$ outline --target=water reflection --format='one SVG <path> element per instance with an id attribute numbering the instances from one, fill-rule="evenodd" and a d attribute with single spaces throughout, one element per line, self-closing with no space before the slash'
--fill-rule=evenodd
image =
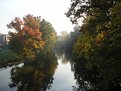
<path id="1" fill-rule="evenodd" d="M 71 70 L 70 62 L 66 55 L 62 54 L 55 57 L 56 56 L 52 53 L 49 54 L 45 56 L 45 54 L 38 55 L 37 59 L 34 61 L 30 62 L 26 62 L 21 65 L 9 67 L 8 68 L 0 69 L 0 91 L 72 91 L 73 88 L 71 87 L 75 84 L 74 75 L 73 77 L 73 72 Z M 58 64 L 57 62 L 58 59 Z M 9 86 L 8 84 L 9 82 Z"/>
<path id="2" fill-rule="evenodd" d="M 8 83 L 10 83 L 10 78 L 9 80 L 10 76 L 8 73 L 10 72 L 11 68 L 5 69 L 7 68 L 3 68 L 1 69 L 0 70 L 0 91 L 16 91 L 16 89 L 15 88 L 11 89 L 9 88 Z"/>
<path id="3" fill-rule="evenodd" d="M 35 61 L 23 63 L 25 64 L 21 67 L 16 66 L 11 69 L 11 83 L 9 85 L 11 88 L 16 87 L 17 87 L 17 91 L 46 91 L 46 90 L 51 88 L 51 84 L 53 83 L 53 76 L 55 72 L 55 70 L 57 66 L 57 60 L 54 54 L 52 53 L 49 54 L 45 56 L 44 53 L 42 56 L 42 53 L 40 57 L 40 54 Z"/>
<path id="4" fill-rule="evenodd" d="M 83 64 L 84 64 L 84 61 L 79 60 L 75 60 L 73 57 L 71 53 L 62 53 L 58 54 L 60 55 L 62 60 L 62 64 L 67 64 L 68 62 L 71 64 L 68 64 L 72 66 L 70 68 L 74 75 L 74 78 L 70 78 L 73 79 L 76 84 L 74 84 L 72 90 L 74 91 L 93 91 L 94 89 L 94 85 L 89 82 L 90 77 L 86 69 Z M 71 91 L 71 90 L 67 90 L 70 91 Z M 71 73 L 70 71 L 69 73 Z"/>
<path id="5" fill-rule="evenodd" d="M 67 59 L 68 58 L 64 59 L 66 57 L 63 53 L 63 56 L 58 59 L 58 68 L 56 69 L 56 73 L 54 75 L 54 79 L 52 87 L 50 90 L 46 90 L 49 91 L 72 91 L 73 87 L 71 87 L 75 84 L 74 75 L 73 77 L 73 72 L 71 70 L 70 62 L 67 60 L 65 59 Z M 66 62 L 67 63 L 63 62 L 65 63 L 62 62 L 65 61 L 66 60 Z"/>
<path id="6" fill-rule="evenodd" d="M 56 56 L 57 56 L 57 58 L 62 60 L 62 64 L 66 64 L 71 61 L 71 57 L 69 56 L 72 56 L 65 53 L 60 53 L 58 52 Z"/>
<path id="7" fill-rule="evenodd" d="M 95 82 L 97 80 L 94 80 L 94 79 L 90 81 L 90 79 L 92 79 L 90 75 L 91 74 L 93 73 L 91 72 L 89 73 L 87 69 L 86 69 L 84 65 L 84 61 L 80 60 L 74 60 L 76 61 L 71 61 L 71 68 L 74 74 L 75 80 L 76 78 L 76 83 L 74 87 L 73 85 L 73 91 L 99 91 L 95 88 L 94 84 L 91 83 L 91 81 Z"/>

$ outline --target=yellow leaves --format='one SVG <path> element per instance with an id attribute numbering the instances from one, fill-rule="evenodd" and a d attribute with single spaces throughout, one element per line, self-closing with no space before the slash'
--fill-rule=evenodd
<path id="1" fill-rule="evenodd" d="M 33 45 L 35 49 L 39 48 L 37 44 L 34 43 Z"/>
<path id="2" fill-rule="evenodd" d="M 105 37 L 106 33 L 102 31 L 101 33 L 97 33 L 99 34 L 97 35 L 95 41 L 96 39 L 96 44 L 101 45 Z"/>
<path id="3" fill-rule="evenodd" d="M 111 22 L 115 25 L 113 26 L 121 25 L 121 3 L 118 3 L 114 5 L 110 10 L 111 18 Z"/>
<path id="4" fill-rule="evenodd" d="M 26 58 L 32 60 L 34 60 L 35 56 L 35 52 L 30 49 L 29 50 L 26 46 L 25 48 L 24 46 L 23 53 L 22 55 Z"/>
<path id="5" fill-rule="evenodd" d="M 85 57 L 89 57 L 88 56 L 90 52 L 89 52 L 91 49 L 91 44 L 92 42 L 91 37 L 84 35 L 82 35 L 77 41 L 74 45 L 74 52 L 77 56 L 81 56 L 85 55 Z"/>
<path id="6" fill-rule="evenodd" d="M 45 42 L 43 41 L 38 42 L 43 46 L 45 45 Z"/>
<path id="7" fill-rule="evenodd" d="M 83 47 L 85 51 L 90 49 L 91 45 L 89 43 L 85 43 L 83 46 Z"/>

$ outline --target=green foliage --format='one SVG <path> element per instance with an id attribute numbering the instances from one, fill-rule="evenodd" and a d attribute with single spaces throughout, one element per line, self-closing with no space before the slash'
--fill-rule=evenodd
<path id="1" fill-rule="evenodd" d="M 9 46 L 11 49 L 12 50 L 17 53 L 20 54 L 22 53 L 22 49 L 24 48 L 24 44 L 21 42 L 17 36 L 16 34 L 16 36 L 12 36 L 10 39 Z"/>
<path id="2" fill-rule="evenodd" d="M 40 31 L 42 32 L 42 38 L 45 42 L 45 50 L 46 52 L 50 52 L 53 48 L 57 39 L 57 35 L 51 23 L 47 21 L 44 19 L 41 21 Z"/>
<path id="3" fill-rule="evenodd" d="M 121 1 L 119 0 L 73 0 L 70 8 L 66 15 L 71 18 L 72 23 L 76 23 L 80 17 L 85 17 L 83 23 L 81 30 L 82 34 L 74 45 L 74 56 L 76 61 L 72 64 L 74 68 L 73 69 L 75 72 L 75 77 L 77 78 L 78 86 L 77 90 L 82 89 L 80 90 L 88 91 L 86 90 L 93 91 L 111 91 L 111 89 L 115 89 L 120 88 L 121 78 L 121 68 L 121 53 L 120 55 L 121 47 L 121 16 Z M 85 84 L 87 83 L 88 85 Z"/>

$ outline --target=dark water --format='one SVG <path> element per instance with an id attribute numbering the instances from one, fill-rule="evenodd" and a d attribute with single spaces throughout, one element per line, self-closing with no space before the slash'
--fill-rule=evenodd
<path id="1" fill-rule="evenodd" d="M 57 59 L 57 65 L 55 61 L 49 64 L 41 62 L 39 65 L 40 66 L 32 66 L 35 64 L 24 65 L 22 64 L 18 66 L 20 67 L 15 67 L 1 68 L 0 71 L 0 91 L 72 91 L 73 88 L 71 87 L 75 85 L 75 81 L 74 79 L 73 72 L 71 70 L 70 62 L 67 60 L 63 59 L 63 57 L 61 57 Z M 48 65 L 46 66 L 42 66 L 46 64 Z M 10 78 L 11 76 L 11 80 Z M 11 87 L 13 88 L 10 88 Z"/>

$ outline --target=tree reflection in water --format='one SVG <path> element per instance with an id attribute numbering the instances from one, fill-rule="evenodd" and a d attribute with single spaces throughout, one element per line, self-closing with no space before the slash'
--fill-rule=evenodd
<path id="1" fill-rule="evenodd" d="M 75 61 L 71 61 L 71 68 L 74 73 L 74 76 L 76 80 L 76 83 L 74 87 L 73 85 L 73 91 L 98 91 L 93 89 L 95 89 L 95 88 L 93 84 L 90 84 L 89 78 L 90 80 L 89 74 L 88 74 L 86 69 L 83 64 L 84 64 L 83 61 L 78 60 L 77 59 L 75 63 Z"/>
<path id="2" fill-rule="evenodd" d="M 12 68 L 11 71 L 11 83 L 9 85 L 11 88 L 16 87 L 17 87 L 17 91 L 46 91 L 46 90 L 51 88 L 51 84 L 53 83 L 53 76 L 55 72 L 55 70 L 57 66 L 57 59 L 53 53 L 51 53 L 45 56 L 45 54 L 41 54 L 41 56 L 39 55 L 35 61 L 23 63 L 25 64 L 21 67 L 19 67 L 17 66 Z"/>

